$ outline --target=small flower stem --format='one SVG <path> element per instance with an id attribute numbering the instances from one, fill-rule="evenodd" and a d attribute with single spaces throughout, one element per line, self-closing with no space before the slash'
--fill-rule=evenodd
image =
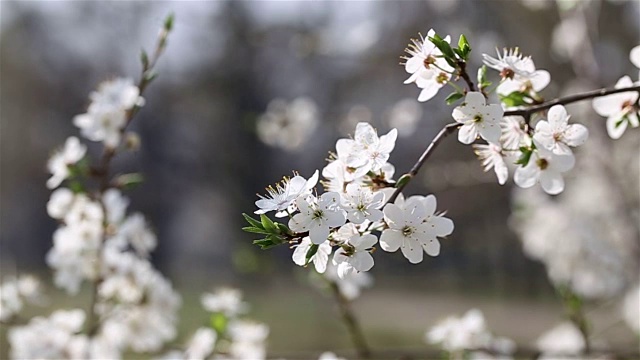
<path id="1" fill-rule="evenodd" d="M 371 351 L 367 343 L 359 323 L 355 315 L 351 309 L 350 302 L 340 291 L 337 282 L 325 278 L 336 301 L 339 307 L 342 318 L 342 320 L 346 326 L 359 359 L 369 359 L 372 355 Z"/>
<path id="2" fill-rule="evenodd" d="M 398 186 L 386 203 L 393 203 L 398 196 L 402 191 L 408 184 L 418 173 L 421 168 L 437 147 L 445 138 L 459 128 L 462 124 L 456 122 L 445 125 L 439 132 L 426 149 L 422 154 L 418 160 L 413 166 L 409 172 L 402 176 L 408 176 L 409 178 Z"/>
<path id="3" fill-rule="evenodd" d="M 599 89 L 555 99 L 541 104 L 531 106 L 524 109 L 505 111 L 503 116 L 522 116 L 526 119 L 535 113 L 546 110 L 556 105 L 564 105 L 572 103 L 619 93 L 628 92 L 638 92 L 640 95 L 640 85 L 636 85 L 630 87 L 614 89 L 608 88 Z"/>
<path id="4" fill-rule="evenodd" d="M 468 87 L 468 90 L 472 92 L 477 91 L 475 85 L 469 76 L 466 70 L 466 65 L 467 65 L 465 61 L 458 61 L 457 64 L 459 71 L 459 76 L 464 80 Z"/>
<path id="5" fill-rule="evenodd" d="M 584 311 L 584 305 L 583 300 L 568 287 L 561 287 L 557 289 L 565 308 L 566 314 L 569 319 L 578 329 L 584 341 L 584 347 L 583 354 L 586 355 L 591 352 L 590 332 L 590 327 Z"/>
<path id="6" fill-rule="evenodd" d="M 116 148 L 104 147 L 104 149 L 98 166 L 94 171 L 98 179 L 99 187 L 96 197 L 102 208 L 104 216 L 102 239 L 99 246 L 95 266 L 100 270 L 101 255 L 105 241 L 107 240 L 107 209 L 102 199 L 104 192 L 108 190 L 111 186 L 110 174 L 111 162 L 117 153 Z M 143 66 L 138 84 L 140 97 L 146 88 L 153 79 L 152 75 L 154 66 L 164 51 L 166 44 L 167 37 L 171 29 L 165 21 L 165 26 L 160 33 L 153 56 L 150 61 L 143 62 Z M 86 329 L 89 336 L 95 335 L 100 327 L 100 322 L 95 311 L 95 307 L 99 299 L 98 291 L 103 279 L 99 273 L 93 282 L 91 292 L 91 298 L 88 310 L 88 318 L 86 324 Z M 126 120 L 124 125 L 121 130 L 121 134 L 123 134 L 140 108 L 137 105 L 126 112 Z M 172 21 L 172 15 L 170 15 Z"/>

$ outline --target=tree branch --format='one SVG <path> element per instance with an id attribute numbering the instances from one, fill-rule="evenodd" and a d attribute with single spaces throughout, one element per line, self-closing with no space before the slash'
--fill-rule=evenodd
<path id="1" fill-rule="evenodd" d="M 350 302 L 340 291 L 337 282 L 325 278 L 339 306 L 343 322 L 344 322 L 350 335 L 352 341 L 356 349 L 357 357 L 361 359 L 366 359 L 371 358 L 371 352 L 355 314 L 351 311 Z"/>
<path id="2" fill-rule="evenodd" d="M 442 128 L 423 153 L 418 160 L 413 166 L 409 172 L 405 174 L 400 178 L 398 187 L 387 201 L 387 203 L 393 203 L 398 196 L 408 184 L 412 178 L 416 176 L 421 168 L 436 148 L 446 137 L 452 133 L 462 125 L 461 123 L 449 123 Z"/>
<path id="3" fill-rule="evenodd" d="M 567 96 L 568 97 L 559 98 L 540 104 L 531 106 L 524 109 L 520 109 L 507 111 L 504 112 L 504 116 L 521 116 L 528 118 L 535 113 L 546 110 L 556 105 L 564 105 L 585 100 L 621 93 L 626 92 L 638 92 L 640 95 L 640 85 L 615 89 L 607 88 L 594 90 L 584 93 Z"/>

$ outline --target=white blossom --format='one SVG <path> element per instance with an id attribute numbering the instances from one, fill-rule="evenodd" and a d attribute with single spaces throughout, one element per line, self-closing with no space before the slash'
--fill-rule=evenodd
<path id="1" fill-rule="evenodd" d="M 397 137 L 397 130 L 393 129 L 388 133 L 378 138 L 377 132 L 369 123 L 361 122 L 357 124 L 355 133 L 353 139 L 340 139 L 336 144 L 338 158 L 343 160 L 348 167 L 357 169 L 363 175 L 370 171 L 378 171 L 386 164 L 391 152 L 394 148 Z"/>
<path id="2" fill-rule="evenodd" d="M 129 199 L 124 196 L 120 190 L 113 188 L 111 188 L 106 190 L 103 194 L 102 198 L 102 202 L 105 208 L 106 213 L 106 217 L 109 224 L 115 225 L 119 225 L 125 218 L 126 210 L 129 204 Z"/>
<path id="3" fill-rule="evenodd" d="M 549 150 L 558 155 L 572 155 L 571 147 L 579 146 L 585 143 L 588 137 L 588 129 L 584 126 L 580 124 L 573 124 L 569 125 L 568 121 L 570 117 L 567 113 L 563 105 L 555 105 L 548 111 L 548 121 L 542 120 L 537 123 L 535 129 L 535 133 L 533 137 L 534 141 Z"/>
<path id="4" fill-rule="evenodd" d="M 412 98 L 408 98 L 400 100 L 396 103 L 393 106 L 389 111 L 387 117 L 387 121 L 390 128 L 396 128 L 398 131 L 398 135 L 402 137 L 407 137 L 414 133 L 423 114 L 422 108 L 421 104 Z"/>
<path id="5" fill-rule="evenodd" d="M 632 91 L 609 95 L 603 97 L 595 98 L 592 103 L 594 110 L 601 116 L 607 117 L 607 121 L 606 125 L 609 136 L 613 139 L 618 139 L 623 135 L 628 125 L 632 127 L 638 127 L 640 124 L 638 117 L 638 109 L 634 106 L 638 100 L 638 91 Z M 624 76 L 616 83 L 615 88 L 624 88 L 633 86 L 633 83 L 629 76 Z"/>
<path id="6" fill-rule="evenodd" d="M 635 333 L 640 335 L 640 284 L 633 288 L 628 291 L 624 297 L 622 307 L 622 312 L 623 318 L 626 323 Z"/>
<path id="7" fill-rule="evenodd" d="M 300 212 L 292 217 L 289 221 L 289 228 L 295 232 L 304 232 L 308 231 L 311 242 L 318 245 L 321 244 L 327 240 L 330 232 L 330 228 L 337 227 L 343 225 L 346 220 L 342 210 L 338 207 L 340 199 L 340 194 L 333 192 L 328 192 L 323 194 L 317 199 L 314 197 L 309 198 L 310 202 L 303 196 L 297 197 L 296 203 Z"/>
<path id="8" fill-rule="evenodd" d="M 453 352 L 468 349 L 475 349 L 488 347 L 491 341 L 491 335 L 487 330 L 484 317 L 481 311 L 477 309 L 471 309 L 462 318 L 453 317 L 449 317 L 442 321 L 431 329 L 425 336 L 425 340 L 429 343 L 434 344 L 439 344 L 446 351 Z"/>
<path id="9" fill-rule="evenodd" d="M 531 143 L 531 139 L 525 129 L 525 122 L 523 117 L 519 116 L 504 116 L 500 123 L 502 134 L 500 140 L 503 149 L 512 152 L 518 151 L 521 146 L 529 146 Z"/>
<path id="10" fill-rule="evenodd" d="M 248 309 L 248 304 L 242 301 L 242 292 L 237 289 L 223 287 L 218 289 L 213 293 L 206 293 L 201 296 L 201 304 L 205 310 L 214 313 L 221 313 L 229 317 L 233 317 L 245 313 Z"/>
<path id="11" fill-rule="evenodd" d="M 346 186 L 346 193 L 342 195 L 341 206 L 347 213 L 347 219 L 353 223 L 360 224 L 367 220 L 373 222 L 380 220 L 384 216 L 380 209 L 384 204 L 384 194 L 381 192 L 373 193 L 369 187 L 362 186 L 358 184 L 350 184 Z"/>
<path id="12" fill-rule="evenodd" d="M 552 195 L 556 195 L 560 193 L 564 190 L 564 180 L 562 173 L 566 172 L 572 169 L 575 163 L 575 158 L 571 155 L 557 155 L 548 150 L 543 147 L 539 147 L 532 154 L 527 165 L 518 167 L 514 174 L 514 182 L 519 186 L 523 188 L 528 188 L 533 186 L 539 182 L 545 192 Z"/>
<path id="13" fill-rule="evenodd" d="M 335 353 L 331 352 L 324 352 L 319 356 L 318 360 L 345 360 L 347 359 L 337 356 Z"/>
<path id="14" fill-rule="evenodd" d="M 638 68 L 640 68 L 640 45 L 636 46 L 630 51 L 630 53 L 629 57 L 632 63 Z"/>
<path id="15" fill-rule="evenodd" d="M 144 105 L 144 99 L 140 95 L 139 88 L 134 84 L 132 79 L 128 78 L 117 78 L 101 83 L 98 87 L 97 91 L 93 91 L 90 95 L 91 103 L 89 106 L 89 112 L 104 110 L 128 110 L 136 106 L 140 106 Z"/>
<path id="16" fill-rule="evenodd" d="M 261 198 L 254 203 L 259 209 L 254 212 L 256 214 L 263 214 L 272 211 L 276 211 L 276 217 L 282 217 L 295 210 L 295 199 L 302 195 L 311 194 L 311 190 L 316 186 L 318 179 L 318 171 L 316 170 L 312 176 L 307 180 L 298 174 L 292 178 L 285 177 L 282 181 L 277 184 L 275 188 L 271 186 L 266 189 L 268 193 L 267 196 L 257 195 Z"/>
<path id="17" fill-rule="evenodd" d="M 138 212 L 128 216 L 122 224 L 117 235 L 123 237 L 139 255 L 144 257 L 148 256 L 150 251 L 154 250 L 157 244 L 156 235 L 149 228 L 143 215 Z"/>
<path id="18" fill-rule="evenodd" d="M 258 118 L 257 125 L 257 133 L 260 139 L 265 143 L 269 145 L 279 147 L 289 151 L 298 149 L 301 145 L 305 143 L 313 133 L 318 123 L 318 110 L 314 101 L 305 97 L 300 97 L 295 99 L 290 103 L 280 99 L 273 100 L 269 104 L 266 112 Z"/>
<path id="19" fill-rule="evenodd" d="M 343 278 L 347 275 L 356 272 L 368 271 L 374 266 L 374 260 L 370 253 L 370 249 L 377 243 L 378 239 L 374 235 L 370 234 L 361 235 L 357 234 L 351 237 L 348 241 L 340 245 L 340 247 L 335 253 L 332 261 L 334 265 L 337 265 L 337 270 L 339 278 Z"/>
<path id="20" fill-rule="evenodd" d="M 47 204 L 47 212 L 49 216 L 55 219 L 59 220 L 63 219 L 71 208 L 75 199 L 75 194 L 70 189 L 66 188 L 59 188 L 53 191 Z"/>
<path id="21" fill-rule="evenodd" d="M 8 333 L 8 339 L 10 346 L 10 357 L 16 359 L 83 359 L 87 357 L 86 338 L 82 335 L 78 335 L 82 328 L 85 318 L 84 311 L 78 310 L 60 310 L 53 312 L 49 318 L 35 317 L 30 320 L 28 324 L 11 328 Z"/>
<path id="22" fill-rule="evenodd" d="M 47 164 L 48 170 L 52 175 L 48 180 L 46 185 L 50 189 L 56 188 L 65 180 L 69 177 L 70 173 L 69 167 L 74 165 L 84 157 L 87 149 L 85 145 L 81 143 L 77 137 L 69 137 L 65 142 L 65 144 L 63 148 L 57 151 L 52 155 Z"/>
<path id="23" fill-rule="evenodd" d="M 499 85 L 497 89 L 498 94 L 505 96 L 517 91 L 527 93 L 532 89 L 536 92 L 543 90 L 550 82 L 550 75 L 548 71 L 544 70 L 537 70 L 531 57 L 523 57 L 518 48 L 510 49 L 505 48 L 502 54 L 497 52 L 498 57 L 496 58 L 483 54 L 484 63 L 489 67 L 499 71 L 503 80 Z"/>
<path id="24" fill-rule="evenodd" d="M 346 275 L 342 278 L 338 277 L 337 266 L 330 262 L 324 275 L 326 278 L 336 283 L 341 294 L 348 300 L 353 300 L 360 296 L 361 290 L 373 286 L 373 278 L 369 272 L 352 272 Z"/>
<path id="25" fill-rule="evenodd" d="M 269 333 L 269 329 L 267 325 L 245 320 L 233 320 L 228 327 L 228 333 L 232 342 L 229 351 L 231 356 L 236 359 L 253 359 L 258 360 L 266 358 L 266 339 Z"/>
<path id="26" fill-rule="evenodd" d="M 380 238 L 380 244 L 382 249 L 389 252 L 394 252 L 401 248 L 403 255 L 412 263 L 420 263 L 423 258 L 423 249 L 429 256 L 437 256 L 440 251 L 440 244 L 436 237 L 448 236 L 453 230 L 453 222 L 449 219 L 435 214 L 436 206 L 436 199 L 432 194 L 426 197 L 414 196 L 406 200 L 400 197 L 392 204 L 387 204 L 384 209 L 384 219 L 389 228 L 384 230 Z"/>
<path id="27" fill-rule="evenodd" d="M 536 341 L 537 348 L 542 352 L 540 359 L 549 360 L 562 360 L 561 356 L 566 356 L 566 359 L 572 358 L 576 355 L 580 355 L 585 347 L 584 339 L 575 325 L 569 322 L 564 322 L 547 331 L 539 337 Z"/>
<path id="28" fill-rule="evenodd" d="M 26 303 L 36 304 L 37 303 L 41 294 L 41 287 L 39 282 L 35 277 L 28 275 L 23 275 L 15 279 L 11 279 L 3 282 L 0 286 L 0 321 L 5 321 L 10 319 L 21 311 Z"/>
<path id="29" fill-rule="evenodd" d="M 504 111 L 500 105 L 496 104 L 492 104 L 486 105 L 486 101 L 484 95 L 479 92 L 469 92 L 466 97 L 464 103 L 454 109 L 452 115 L 457 122 L 463 124 L 459 130 L 458 135 L 459 141 L 464 144 L 469 144 L 476 140 L 478 135 L 487 141 L 493 143 L 498 143 L 500 139 L 501 131 L 499 123 Z"/>
<path id="30" fill-rule="evenodd" d="M 318 273 L 324 273 L 327 267 L 328 260 L 332 250 L 329 240 L 319 244 L 315 254 L 311 256 L 310 261 L 313 262 L 315 269 Z M 313 244 L 309 237 L 304 237 L 294 250 L 292 257 L 293 262 L 297 265 L 301 266 L 305 266 L 307 263 L 306 255 Z"/>
<path id="31" fill-rule="evenodd" d="M 508 169 L 504 159 L 505 155 L 500 146 L 492 143 L 487 144 L 474 144 L 473 147 L 477 156 L 481 161 L 485 172 L 493 168 L 498 179 L 499 185 L 504 185 L 508 177 Z"/>
<path id="32" fill-rule="evenodd" d="M 215 344 L 217 337 L 216 333 L 212 329 L 206 328 L 199 328 L 193 336 L 189 342 L 187 347 L 185 351 L 184 358 L 192 360 L 204 360 L 213 352 Z"/>
<path id="33" fill-rule="evenodd" d="M 422 89 L 417 101 L 423 102 L 427 101 L 434 97 L 437 93 L 449 80 L 454 70 L 444 59 L 440 50 L 428 39 L 436 34 L 432 28 L 427 34 L 426 39 L 420 36 L 420 39 L 412 39 L 412 42 L 405 51 L 411 56 L 406 59 L 405 68 L 406 72 L 412 75 L 403 83 L 408 84 L 415 82 L 418 87 Z M 450 37 L 446 36 L 443 40 L 450 43 Z"/>

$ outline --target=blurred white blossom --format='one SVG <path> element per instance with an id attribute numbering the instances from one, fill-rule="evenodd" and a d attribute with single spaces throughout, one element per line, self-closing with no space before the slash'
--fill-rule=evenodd
<path id="1" fill-rule="evenodd" d="M 313 133 L 319 121 L 318 108 L 314 101 L 306 97 L 299 97 L 288 103 L 281 99 L 276 99 L 270 102 L 266 112 L 258 118 L 257 125 L 257 132 L 260 139 L 265 143 L 271 146 L 279 147 L 285 150 L 290 151 L 298 149 L 301 145 L 305 143 Z"/>
<path id="2" fill-rule="evenodd" d="M 48 161 L 47 165 L 49 172 L 53 175 L 48 180 L 46 185 L 50 189 L 58 187 L 63 181 L 69 177 L 70 173 L 69 167 L 74 165 L 84 157 L 86 153 L 86 146 L 81 143 L 77 137 L 69 137 L 66 141 L 64 146 L 62 149 L 55 152 Z"/>

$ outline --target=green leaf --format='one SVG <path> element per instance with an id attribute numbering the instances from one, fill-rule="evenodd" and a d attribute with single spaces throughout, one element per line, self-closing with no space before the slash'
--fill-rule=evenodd
<path id="1" fill-rule="evenodd" d="M 519 159 L 514 163 L 520 165 L 523 167 L 526 166 L 529 162 L 533 152 L 533 149 L 528 147 L 520 147 L 519 151 L 520 150 L 522 154 Z"/>
<path id="2" fill-rule="evenodd" d="M 320 246 L 316 244 L 312 244 L 308 251 L 307 250 L 306 257 L 305 266 L 308 265 L 311 260 L 311 259 L 317 252 L 319 247 Z"/>
<path id="3" fill-rule="evenodd" d="M 266 250 L 274 247 L 280 245 L 279 243 L 274 243 L 271 239 L 268 238 L 255 240 L 254 239 L 253 244 L 260 246 L 260 247 L 262 250 Z"/>
<path id="4" fill-rule="evenodd" d="M 614 127 L 615 128 L 619 127 L 621 125 L 626 121 L 628 121 L 628 119 L 627 115 L 625 115 L 617 121 L 615 122 Z"/>
<path id="5" fill-rule="evenodd" d="M 168 31 L 170 31 L 172 30 L 175 18 L 175 14 L 174 13 L 170 13 L 165 19 L 164 24 L 164 29 Z"/>
<path id="6" fill-rule="evenodd" d="M 253 233 L 268 235 L 270 234 L 270 233 L 263 229 L 251 226 L 249 227 L 243 227 L 242 230 L 246 232 Z"/>
<path id="7" fill-rule="evenodd" d="M 411 179 L 413 177 L 409 174 L 406 174 L 402 175 L 395 185 L 395 188 L 400 188 L 401 186 L 405 186 Z"/>
<path id="8" fill-rule="evenodd" d="M 469 47 L 469 44 L 467 39 L 464 34 L 461 34 L 459 38 L 458 45 L 458 47 L 462 49 L 462 48 L 466 46 Z"/>
<path id="9" fill-rule="evenodd" d="M 464 95 L 462 93 L 458 92 L 454 92 L 450 94 L 449 94 L 445 100 L 448 106 L 454 103 L 458 100 L 462 98 L 463 98 Z"/>
<path id="10" fill-rule="evenodd" d="M 487 69 L 486 65 L 482 65 L 478 70 L 477 75 L 477 82 L 480 84 L 487 82 L 487 81 L 486 77 Z"/>
<path id="11" fill-rule="evenodd" d="M 260 214 L 261 223 L 263 228 L 270 233 L 277 233 L 277 229 L 274 223 L 269 217 L 264 214 Z"/>
<path id="12" fill-rule="evenodd" d="M 442 39 L 438 34 L 434 34 L 434 36 L 429 38 L 430 41 L 441 51 L 444 56 L 445 54 L 445 60 L 449 59 L 450 60 L 455 60 L 455 54 L 449 43 Z"/>
<path id="13" fill-rule="evenodd" d="M 218 335 L 219 336 L 225 332 L 227 327 L 228 321 L 227 317 L 222 313 L 215 313 L 211 315 L 210 320 L 210 324 L 211 328 L 215 330 Z"/>
<path id="14" fill-rule="evenodd" d="M 248 223 L 254 227 L 258 228 L 262 228 L 262 226 L 261 222 L 258 221 L 247 214 L 246 213 L 242 213 L 243 216 Z"/>
<path id="15" fill-rule="evenodd" d="M 516 91 L 509 94 L 510 95 L 504 96 L 500 95 L 500 100 L 508 107 L 513 107 L 525 105 L 528 105 L 528 102 L 525 100 L 529 97 L 525 93 Z"/>
<path id="16" fill-rule="evenodd" d="M 136 187 L 144 182 L 144 178 L 142 174 L 138 173 L 131 173 L 127 174 L 123 174 L 116 177 L 114 181 L 117 186 L 124 189 L 131 189 Z"/>
<path id="17" fill-rule="evenodd" d="M 275 223 L 276 226 L 278 230 L 279 234 L 291 234 L 291 232 L 289 228 L 284 224 L 280 223 Z"/>

